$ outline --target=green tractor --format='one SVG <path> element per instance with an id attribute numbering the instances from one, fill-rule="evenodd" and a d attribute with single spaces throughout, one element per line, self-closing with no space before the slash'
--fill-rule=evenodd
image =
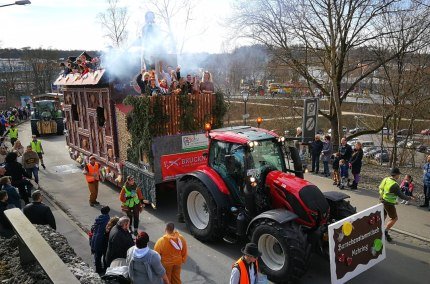
<path id="1" fill-rule="evenodd" d="M 53 134 L 60 135 L 64 135 L 64 129 L 63 112 L 61 108 L 60 102 L 57 100 L 36 100 L 38 101 L 33 101 L 33 105 L 31 113 L 31 126 L 32 134 L 37 136 Z"/>

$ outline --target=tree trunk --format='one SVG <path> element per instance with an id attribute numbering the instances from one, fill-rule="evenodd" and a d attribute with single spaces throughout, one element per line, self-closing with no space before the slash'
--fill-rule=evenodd
<path id="1" fill-rule="evenodd" d="M 340 136 L 338 130 L 338 117 L 335 115 L 329 119 L 331 127 L 332 132 L 331 133 L 331 140 L 333 144 L 333 151 L 337 152 L 340 144 L 340 140 L 339 138 Z"/>

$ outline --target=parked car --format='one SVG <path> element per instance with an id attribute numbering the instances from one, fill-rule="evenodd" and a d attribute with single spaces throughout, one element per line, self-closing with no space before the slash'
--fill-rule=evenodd
<path id="1" fill-rule="evenodd" d="M 417 151 L 421 153 L 425 153 L 427 151 L 428 147 L 426 145 L 423 144 L 419 145 L 416 149 Z"/>
<path id="2" fill-rule="evenodd" d="M 343 133 L 347 133 L 348 130 L 347 127 L 344 126 L 342 129 L 343 129 Z M 328 132 L 328 134 L 331 134 L 332 133 L 332 129 L 329 129 Z"/>
<path id="3" fill-rule="evenodd" d="M 397 131 L 397 136 L 408 136 L 413 135 L 412 130 L 408 129 L 402 129 Z"/>
<path id="4" fill-rule="evenodd" d="M 355 146 L 356 142 L 360 139 L 356 138 L 353 138 L 346 143 L 352 147 Z"/>
<path id="5" fill-rule="evenodd" d="M 365 154 L 364 155 L 364 156 L 369 158 L 373 158 L 377 155 L 375 154 L 381 153 L 381 151 L 386 151 L 387 153 L 389 152 L 385 149 L 381 150 L 379 146 L 378 148 L 368 152 Z"/>
<path id="6" fill-rule="evenodd" d="M 356 128 L 351 129 L 350 128 L 349 133 L 354 134 L 361 131 L 367 130 L 366 128 L 362 127 L 358 127 Z"/>
<path id="7" fill-rule="evenodd" d="M 383 150 L 381 153 L 377 153 L 374 158 L 376 161 L 380 162 L 385 163 L 389 162 L 389 154 L 387 150 Z"/>
<path id="8" fill-rule="evenodd" d="M 407 148 L 416 149 L 417 147 L 417 146 L 421 145 L 421 142 L 413 140 L 411 140 L 407 142 L 406 146 Z"/>
<path id="9" fill-rule="evenodd" d="M 363 147 L 363 150 L 364 154 L 365 154 L 371 151 L 375 150 L 379 148 L 378 146 L 369 146 L 367 147 Z"/>
<path id="10" fill-rule="evenodd" d="M 421 134 L 424 135 L 430 135 L 430 129 L 425 129 L 421 131 Z"/>
<path id="11" fill-rule="evenodd" d="M 366 147 L 370 147 L 375 146 L 373 141 L 364 141 L 361 143 L 363 148 Z"/>
<path id="12" fill-rule="evenodd" d="M 392 131 L 386 127 L 384 127 L 381 131 L 382 135 L 391 135 L 392 133 Z"/>
<path id="13" fill-rule="evenodd" d="M 397 147 L 400 148 L 404 148 L 406 145 L 406 140 L 402 140 L 398 142 L 397 143 Z"/>

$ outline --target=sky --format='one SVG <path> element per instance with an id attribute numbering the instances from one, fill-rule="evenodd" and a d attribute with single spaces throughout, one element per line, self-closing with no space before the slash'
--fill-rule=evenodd
<path id="1" fill-rule="evenodd" d="M 38 48 L 38 47 L 70 50 L 74 49 L 83 50 L 102 50 L 111 44 L 104 36 L 104 32 L 97 18 L 98 14 L 106 10 L 107 6 L 106 0 L 31 0 L 31 5 L 0 7 L 0 48 L 18 48 L 27 47 Z M 232 46 L 228 39 L 231 32 L 225 24 L 232 11 L 231 4 L 232 0 L 192 0 L 196 2 L 193 18 L 187 31 L 187 39 L 184 46 L 183 53 L 200 52 L 219 53 Z M 120 0 L 120 6 L 127 6 L 130 15 L 129 28 L 129 41 L 131 42 L 138 37 L 139 31 L 144 24 L 144 15 L 150 9 L 148 0 Z M 179 39 L 185 29 L 183 25 L 184 12 L 180 10 L 175 26 Z M 15 0 L 0 0 L 0 5 L 12 3 Z"/>

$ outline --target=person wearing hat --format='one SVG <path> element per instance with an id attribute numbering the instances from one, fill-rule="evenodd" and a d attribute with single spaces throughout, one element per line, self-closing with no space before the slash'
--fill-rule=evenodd
<path id="1" fill-rule="evenodd" d="M 255 284 L 257 280 L 257 274 L 259 269 L 258 264 L 258 259 L 261 255 L 261 253 L 258 249 L 257 245 L 254 243 L 247 243 L 245 247 L 241 251 L 244 255 L 233 264 L 230 279 L 230 284 L 240 284 L 244 283 Z"/>
<path id="2" fill-rule="evenodd" d="M 101 208 L 101 214 L 96 218 L 94 223 L 91 228 L 92 235 L 90 243 L 91 247 L 91 251 L 94 255 L 94 260 L 96 269 L 96 273 L 102 274 L 107 268 L 105 257 L 106 250 L 105 246 L 107 242 L 105 241 L 106 236 L 105 231 L 106 233 L 106 227 L 110 219 L 109 213 L 110 211 L 110 206 L 105 206 Z M 103 266 L 102 263 L 102 258 L 103 260 Z"/>
<path id="3" fill-rule="evenodd" d="M 34 201 L 26 205 L 23 209 L 24 214 L 29 220 L 33 224 L 48 225 L 56 231 L 56 222 L 52 212 L 50 208 L 46 205 L 42 203 L 42 192 L 39 190 L 37 190 L 32 193 L 32 200 Z"/>
<path id="4" fill-rule="evenodd" d="M 384 178 L 379 186 L 380 201 L 384 206 L 384 217 L 389 217 L 389 221 L 387 223 L 386 221 L 385 234 L 387 242 L 392 242 L 392 238 L 388 232 L 394 225 L 398 219 L 398 218 L 395 206 L 397 202 L 397 196 L 404 200 L 415 200 L 415 197 L 411 196 L 407 196 L 402 192 L 398 183 L 401 173 L 398 168 L 391 168 L 391 176 Z"/>
<path id="5" fill-rule="evenodd" d="M 132 223 L 133 223 L 134 230 L 134 234 L 137 235 L 139 223 L 139 216 L 143 209 L 143 195 L 141 190 L 136 184 L 133 176 L 128 176 L 121 190 L 120 195 L 120 200 L 122 203 L 121 207 L 123 212 L 129 217 L 130 221 L 130 231 Z"/>
<path id="6" fill-rule="evenodd" d="M 89 159 L 90 162 L 85 165 L 83 173 L 85 175 L 89 190 L 90 193 L 89 198 L 89 202 L 90 206 L 98 205 L 100 204 L 97 200 L 98 193 L 98 189 L 100 177 L 100 168 L 101 170 L 100 164 L 96 162 L 96 160 L 95 156 L 90 156 Z"/>
<path id="7" fill-rule="evenodd" d="M 127 252 L 126 263 L 129 269 L 129 277 L 133 283 L 158 284 L 162 283 L 166 284 L 170 283 L 166 275 L 166 271 L 161 262 L 161 257 L 157 252 L 153 250 L 148 247 L 149 237 L 147 233 L 142 231 L 136 236 L 135 246 L 130 247 Z"/>
<path id="8" fill-rule="evenodd" d="M 0 178 L 0 183 L 1 189 L 7 192 L 9 198 L 8 199 L 8 203 L 13 205 L 17 208 L 21 209 L 21 203 L 20 196 L 16 188 L 11 185 L 11 178 L 8 176 L 4 176 Z"/>

